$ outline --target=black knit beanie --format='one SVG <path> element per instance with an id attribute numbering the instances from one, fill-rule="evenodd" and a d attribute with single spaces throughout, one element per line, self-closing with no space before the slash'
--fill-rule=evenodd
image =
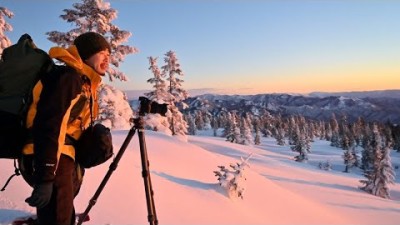
<path id="1" fill-rule="evenodd" d="M 74 40 L 74 44 L 77 48 L 80 56 L 83 60 L 85 60 L 89 58 L 93 55 L 103 50 L 108 49 L 111 54 L 111 49 L 109 44 L 105 38 L 101 35 L 97 33 L 93 32 L 87 32 L 80 35 Z"/>

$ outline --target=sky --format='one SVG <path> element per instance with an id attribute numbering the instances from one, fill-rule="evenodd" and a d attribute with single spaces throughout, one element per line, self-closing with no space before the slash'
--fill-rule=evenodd
<path id="1" fill-rule="evenodd" d="M 129 78 L 128 82 L 115 81 L 111 84 L 122 90 L 140 90 L 151 89 L 151 85 L 145 81 L 153 76 L 149 69 L 148 57 L 158 57 L 159 66 L 163 65 L 164 54 L 170 50 L 175 51 L 184 73 L 183 89 L 213 89 L 224 90 L 239 94 L 274 93 L 307 93 L 315 91 L 327 91 L 331 92 L 400 89 L 400 46 L 399 42 L 400 38 L 400 2 L 385 0 L 332 0 L 320 1 L 314 0 L 252 1 L 228 0 L 185 1 L 181 0 L 161 1 L 118 0 L 111 2 L 111 7 L 118 11 L 118 18 L 112 22 L 123 30 L 131 31 L 132 35 L 126 44 L 139 48 L 139 53 L 128 55 L 120 68 Z M 74 28 L 60 17 L 64 9 L 72 9 L 72 3 L 79 1 L 19 0 L 2 0 L 0 4 L 14 12 L 15 16 L 7 21 L 14 27 L 14 31 L 6 33 L 15 44 L 20 35 L 27 32 L 31 34 L 39 47 L 47 50 L 54 45 L 46 39 L 45 33 L 52 30 L 67 31 Z"/>
<path id="2" fill-rule="evenodd" d="M 386 224 L 397 224 L 400 217 L 399 203 L 400 199 L 399 170 L 396 170 L 396 184 L 389 186 L 391 199 L 385 199 L 366 193 L 358 188 L 361 184 L 358 180 L 365 180 L 359 169 L 354 169 L 349 173 L 343 173 L 344 168 L 341 149 L 331 147 L 329 142 L 318 140 L 312 143 L 311 152 L 307 163 L 294 162 L 293 157 L 297 154 L 290 150 L 289 146 L 278 146 L 273 138 L 263 138 L 260 146 L 247 146 L 231 143 L 220 137 L 211 137 L 211 130 L 200 132 L 195 136 L 189 136 L 187 142 L 168 135 L 151 131 L 145 131 L 145 139 L 150 167 L 156 214 L 160 224 L 336 224 Z M 148 224 L 146 203 L 140 156 L 139 140 L 135 134 L 119 162 L 117 169 L 113 172 L 89 213 L 91 220 L 83 224 Z M 9 224 L 14 218 L 32 215 L 36 211 L 23 201 L 31 192 L 31 188 L 24 182 L 22 177 L 15 177 L 4 192 L 0 192 L 0 225 Z M 228 195 L 225 189 L 220 186 L 213 171 L 219 171 L 218 166 L 224 166 L 229 168 L 230 164 L 241 163 L 241 158 L 245 159 L 249 157 L 244 172 L 246 178 L 239 186 L 244 188 L 243 199 Z M 111 159 L 102 165 L 86 170 L 84 181 L 79 194 L 75 200 L 76 212 L 83 212 L 106 174 L 113 159 Z M 4 182 L 14 171 L 13 160 L 0 159 L 0 181 Z M 126 137 L 128 130 L 111 130 L 116 154 Z M 400 164 L 400 153 L 393 150 L 391 154 L 393 167 Z M 329 159 L 333 170 L 320 170 L 317 165 L 321 162 L 325 163 Z"/>

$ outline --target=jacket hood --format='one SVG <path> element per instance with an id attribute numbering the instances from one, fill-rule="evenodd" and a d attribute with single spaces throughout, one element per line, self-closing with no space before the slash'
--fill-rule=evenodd
<path id="1" fill-rule="evenodd" d="M 53 47 L 49 50 L 49 54 L 51 58 L 54 58 L 61 61 L 65 63 L 69 66 L 75 69 L 80 73 L 86 75 L 90 79 L 92 84 L 92 88 L 97 88 L 101 81 L 101 76 L 91 67 L 84 63 L 79 55 L 78 51 L 75 45 L 71 45 L 70 47 L 66 49 L 61 47 Z"/>

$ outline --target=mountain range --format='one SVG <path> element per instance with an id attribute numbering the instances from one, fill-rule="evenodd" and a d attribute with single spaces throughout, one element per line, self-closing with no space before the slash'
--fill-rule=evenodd
<path id="1" fill-rule="evenodd" d="M 389 121 L 395 124 L 400 124 L 400 90 L 364 91 L 366 92 L 337 92 L 333 93 L 327 92 L 315 92 L 308 94 L 290 94 L 280 93 L 266 94 L 244 95 L 237 95 L 219 94 L 211 89 L 205 89 L 204 94 L 200 89 L 188 93 L 194 97 L 189 97 L 186 101 L 191 112 L 200 109 L 215 113 L 226 110 L 227 111 L 235 110 L 238 112 L 250 112 L 254 114 L 259 114 L 266 110 L 272 114 L 281 114 L 282 116 L 295 115 L 302 115 L 310 119 L 327 121 L 331 118 L 333 113 L 339 119 L 342 115 L 346 115 L 349 122 L 352 122 L 361 117 L 370 122 L 376 121 L 381 122 L 385 122 Z M 131 92 L 127 92 L 128 99 L 135 100 Z M 146 92 L 135 92 L 138 96 Z M 196 92 L 196 96 L 191 94 Z"/>

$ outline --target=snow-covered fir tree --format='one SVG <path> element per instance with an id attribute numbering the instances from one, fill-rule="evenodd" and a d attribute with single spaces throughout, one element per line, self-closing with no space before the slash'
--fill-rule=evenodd
<path id="1" fill-rule="evenodd" d="M 393 147 L 394 139 L 391 127 L 391 123 L 387 122 L 388 123 L 382 124 L 381 132 L 382 140 L 384 145 L 390 147 L 388 148 L 392 148 Z"/>
<path id="2" fill-rule="evenodd" d="M 207 130 L 208 130 L 212 128 L 211 123 L 211 119 L 212 121 L 211 117 L 212 117 L 210 112 L 206 111 L 205 110 L 203 118 L 204 124 L 204 129 Z"/>
<path id="3" fill-rule="evenodd" d="M 296 143 L 296 138 L 298 137 L 296 128 L 297 129 L 299 129 L 294 116 L 290 116 L 289 118 L 288 125 L 288 141 L 289 145 L 294 145 L 295 141 Z"/>
<path id="4" fill-rule="evenodd" d="M 335 114 L 332 114 L 332 116 L 330 122 L 332 132 L 331 141 L 331 146 L 338 147 L 340 147 L 339 128 L 339 125 L 336 118 Z"/>
<path id="5" fill-rule="evenodd" d="M 361 140 L 361 145 L 363 149 L 362 151 L 361 164 L 361 169 L 365 171 L 366 171 L 370 170 L 373 166 L 374 160 L 374 154 L 373 149 L 371 146 L 371 142 L 374 140 L 370 139 L 374 136 L 369 124 L 367 123 L 364 128 L 363 133 L 362 142 Z"/>
<path id="6" fill-rule="evenodd" d="M 230 168 L 228 168 L 224 166 L 218 166 L 219 170 L 220 171 L 214 171 L 215 177 L 216 175 L 220 186 L 225 190 L 230 198 L 235 197 L 239 197 L 243 199 L 243 194 L 245 190 L 246 172 L 246 168 L 250 167 L 249 166 L 248 161 L 251 156 L 250 154 L 246 159 L 241 158 L 241 162 L 239 163 L 230 164 Z"/>
<path id="7" fill-rule="evenodd" d="M 10 40 L 6 35 L 5 32 L 8 32 L 13 30 L 13 28 L 11 24 L 6 21 L 6 17 L 10 19 L 13 18 L 14 14 L 12 11 L 4 7 L 1 7 L 0 5 L 0 56 L 5 48 L 9 47 L 12 44 Z"/>
<path id="8" fill-rule="evenodd" d="M 225 127 L 226 131 L 223 132 L 226 133 L 226 140 L 231 142 L 234 143 L 240 143 L 241 140 L 240 135 L 240 123 L 239 118 L 236 113 L 235 111 L 231 112 L 228 112 L 228 116 L 229 120 L 228 119 L 227 124 Z"/>
<path id="9" fill-rule="evenodd" d="M 63 9 L 64 14 L 59 17 L 69 23 L 73 24 L 74 28 L 67 32 L 53 31 L 47 32 L 48 40 L 62 47 L 67 47 L 72 44 L 75 38 L 81 34 L 90 31 L 98 32 L 107 38 L 111 46 L 110 64 L 112 65 L 107 72 L 111 81 L 115 78 L 124 81 L 128 80 L 127 79 L 126 75 L 122 72 L 118 70 L 121 62 L 125 59 L 126 55 L 138 52 L 137 48 L 127 45 L 123 45 L 123 43 L 127 42 L 129 38 L 132 34 L 127 31 L 119 29 L 119 27 L 113 24 L 112 21 L 117 18 L 117 11 L 111 7 L 111 3 L 101 0 L 82 0 L 81 3 L 73 3 L 73 9 Z"/>
<path id="10" fill-rule="evenodd" d="M 260 145 L 261 143 L 261 132 L 259 128 L 255 128 L 256 130 L 255 134 L 254 143 L 256 145 Z"/>
<path id="11" fill-rule="evenodd" d="M 172 134 L 173 135 L 185 136 L 187 132 L 187 124 L 177 106 L 181 106 L 184 110 L 187 106 L 183 101 L 188 98 L 188 92 L 182 88 L 183 80 L 177 76 L 183 76 L 184 74 L 180 67 L 177 57 L 174 51 L 168 51 L 165 55 L 164 61 L 165 65 L 161 67 L 163 76 L 165 76 L 169 82 L 168 90 L 170 94 L 169 97 L 170 99 L 167 100 L 168 104 L 168 109 L 171 113 L 170 112 L 171 117 L 168 117 Z"/>
<path id="12" fill-rule="evenodd" d="M 197 110 L 195 113 L 195 119 L 196 129 L 199 130 L 205 130 L 205 123 L 202 111 L 201 110 Z"/>
<path id="13" fill-rule="evenodd" d="M 272 136 L 272 131 L 273 127 L 272 125 L 273 117 L 268 111 L 264 111 L 261 116 L 260 119 L 262 126 L 262 132 L 264 137 L 268 137 Z"/>
<path id="14" fill-rule="evenodd" d="M 196 135 L 196 126 L 194 116 L 190 113 L 186 116 L 185 117 L 185 121 L 187 121 L 188 125 L 188 134 L 191 135 Z"/>
<path id="15" fill-rule="evenodd" d="M 355 150 L 355 146 L 354 146 L 350 148 L 349 148 L 344 152 L 343 156 L 345 167 L 345 168 L 344 172 L 349 173 L 351 169 L 351 168 L 355 167 L 358 163 L 356 162 L 358 161 L 357 156 Z"/>
<path id="16" fill-rule="evenodd" d="M 391 161 L 390 153 L 390 149 L 387 145 L 383 150 L 383 156 L 381 160 L 380 160 L 377 168 L 376 169 L 376 174 L 374 184 L 375 182 L 375 186 L 372 190 L 372 194 L 384 198 L 390 198 L 390 189 L 389 185 L 391 185 L 395 184 L 395 177 L 396 175 L 393 168 Z"/>
<path id="17" fill-rule="evenodd" d="M 330 141 L 332 140 L 332 129 L 330 123 L 325 123 L 325 127 L 324 127 L 325 129 L 325 133 L 324 131 L 325 135 L 325 140 Z"/>
<path id="18" fill-rule="evenodd" d="M 232 116 L 233 116 L 231 112 L 223 112 L 221 113 L 222 129 L 223 127 L 222 137 L 228 138 L 226 137 L 231 133 L 232 125 L 233 127 L 232 120 L 233 119 Z"/>
<path id="19" fill-rule="evenodd" d="M 276 134 L 275 138 L 277 142 L 278 145 L 284 146 L 285 144 L 285 131 L 282 124 L 280 123 L 279 123 L 277 128 L 276 130 Z"/>
<path id="20" fill-rule="evenodd" d="M 101 84 L 98 90 L 99 102 L 99 116 L 98 121 L 104 125 L 110 128 L 115 129 L 130 129 L 130 121 L 133 116 L 133 111 L 129 104 L 126 94 L 110 85 L 106 84 Z"/>
<path id="21" fill-rule="evenodd" d="M 260 145 L 261 143 L 261 123 L 259 118 L 257 117 L 256 116 L 253 120 L 253 128 L 255 133 L 254 144 L 256 145 Z"/>
<path id="22" fill-rule="evenodd" d="M 324 140 L 324 139 L 326 136 L 326 132 L 325 125 L 324 121 L 320 120 L 318 124 L 319 135 L 320 140 Z"/>
<path id="23" fill-rule="evenodd" d="M 303 162 L 308 160 L 308 153 L 312 152 L 310 151 L 311 147 L 309 142 L 307 139 L 304 130 L 300 131 L 300 129 L 297 125 L 293 139 L 294 142 L 292 146 L 291 145 L 291 150 L 295 152 L 299 153 L 299 155 L 295 156 L 295 161 L 299 162 Z"/>
<path id="24" fill-rule="evenodd" d="M 187 141 L 187 140 L 186 134 L 188 133 L 187 128 L 188 126 L 186 121 L 184 120 L 183 115 L 175 105 L 171 106 L 168 106 L 168 108 L 171 114 L 171 116 L 167 118 L 171 118 L 171 120 L 169 121 L 173 122 L 170 126 L 172 134 L 173 135 L 177 136 L 181 139 Z"/>
<path id="25" fill-rule="evenodd" d="M 152 101 L 156 101 L 157 103 L 162 104 L 166 103 L 168 102 L 164 102 L 170 98 L 166 83 L 162 76 L 161 72 L 157 64 L 157 57 L 148 57 L 150 66 L 149 65 L 149 70 L 151 70 L 153 77 L 147 80 L 148 83 L 152 84 L 153 88 L 153 90 L 143 94 L 147 97 Z"/>
<path id="26" fill-rule="evenodd" d="M 181 68 L 177 57 L 175 52 L 173 51 L 168 51 L 165 55 L 164 59 L 165 65 L 162 66 L 162 73 L 164 77 L 166 77 L 169 82 L 168 88 L 169 93 L 172 95 L 172 99 L 169 100 L 176 103 L 182 102 L 182 101 L 188 98 L 188 92 L 182 87 L 183 79 L 182 79 L 177 76 L 184 76 L 184 74 Z"/>
<path id="27" fill-rule="evenodd" d="M 254 144 L 253 140 L 254 138 L 252 134 L 248 117 L 247 113 L 246 115 L 241 117 L 240 122 L 240 144 L 246 145 L 250 145 Z"/>
<path id="28" fill-rule="evenodd" d="M 364 175 L 368 180 L 359 180 L 364 186 L 359 188 L 365 191 L 374 195 L 385 198 L 390 198 L 389 189 L 389 184 L 394 184 L 394 179 L 395 175 L 391 164 L 390 155 L 390 150 L 388 146 L 386 146 L 382 139 L 381 135 L 376 124 L 374 124 L 372 130 L 373 135 L 372 136 L 368 146 L 367 147 L 371 148 L 373 153 L 373 167 L 370 169 L 365 171 Z"/>
<path id="29" fill-rule="evenodd" d="M 217 136 L 218 124 L 218 120 L 216 115 L 214 114 L 212 115 L 211 124 L 210 122 L 211 127 L 213 130 L 213 136 L 215 137 Z"/>
<path id="30" fill-rule="evenodd" d="M 347 130 L 341 134 L 340 139 L 341 148 L 344 150 L 347 150 L 352 148 L 355 147 L 355 142 L 353 137 L 350 131 L 348 130 Z"/>
<path id="31" fill-rule="evenodd" d="M 394 141 L 393 148 L 395 150 L 397 150 L 397 152 L 400 152 L 400 125 L 392 125 L 393 143 Z"/>
<path id="32" fill-rule="evenodd" d="M 352 128 L 351 130 L 353 135 L 356 146 L 361 146 L 361 141 L 363 137 L 363 130 L 365 126 L 365 122 L 363 118 L 362 117 L 358 117 L 357 121 L 354 124 L 353 122 Z"/>
<path id="33" fill-rule="evenodd" d="M 159 104 L 166 104 L 169 102 L 166 100 L 170 99 L 170 95 L 167 89 L 166 83 L 160 70 L 157 63 L 157 57 L 148 57 L 149 63 L 150 64 L 149 69 L 152 73 L 153 77 L 147 80 L 147 82 L 153 85 L 153 90 L 143 94 L 151 101 L 153 101 Z M 148 114 L 142 117 L 145 122 L 145 128 L 164 133 L 171 135 L 170 126 L 167 115 L 171 115 L 171 112 L 167 112 L 165 116 L 158 114 Z"/>

